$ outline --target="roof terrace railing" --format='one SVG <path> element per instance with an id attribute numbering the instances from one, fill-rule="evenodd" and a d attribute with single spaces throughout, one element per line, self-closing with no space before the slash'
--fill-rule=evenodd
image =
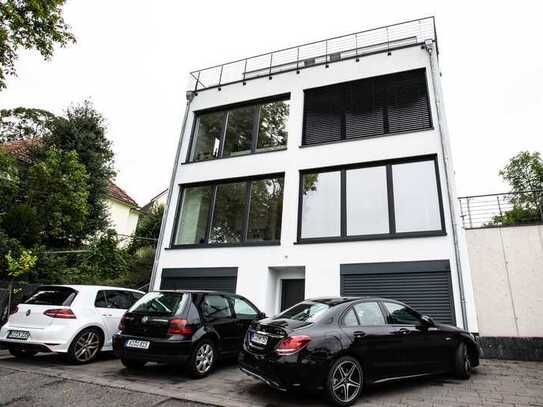
<path id="1" fill-rule="evenodd" d="M 265 77 L 272 79 L 273 75 L 291 71 L 299 72 L 303 69 L 319 65 L 327 66 L 332 63 L 348 59 L 354 59 L 358 62 L 360 57 L 407 47 L 424 43 L 428 40 L 437 41 L 434 16 L 381 27 L 356 33 L 305 44 L 251 57 L 191 72 L 191 81 L 188 88 L 196 92 L 207 89 L 216 88 L 221 91 L 221 86 L 236 83 L 245 83 L 249 80 Z"/>

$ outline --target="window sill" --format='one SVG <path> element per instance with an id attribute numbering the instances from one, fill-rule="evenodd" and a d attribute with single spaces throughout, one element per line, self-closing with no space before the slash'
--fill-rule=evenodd
<path id="1" fill-rule="evenodd" d="M 361 235 L 359 236 L 335 237 L 311 238 L 303 238 L 294 243 L 295 245 L 302 244 L 334 243 L 340 243 L 361 241 L 384 240 L 395 239 L 414 238 L 431 237 L 446 236 L 447 234 L 445 231 L 439 230 L 437 231 L 409 232 L 390 234 Z"/>
<path id="2" fill-rule="evenodd" d="M 280 241 L 274 241 L 249 241 L 237 243 L 219 243 L 197 244 L 173 245 L 164 249 L 166 250 L 191 249 L 218 248 L 243 247 L 273 246 L 277 246 L 280 245 Z"/>
<path id="3" fill-rule="evenodd" d="M 383 134 L 362 137 L 352 138 L 326 142 L 321 143 L 305 144 L 300 145 L 299 148 L 307 148 L 326 145 L 343 143 L 363 140 L 370 139 L 392 136 L 410 134 L 431 131 L 435 130 L 434 126 L 426 128 L 417 130 L 410 130 L 406 131 L 394 132 Z"/>
<path id="4" fill-rule="evenodd" d="M 278 152 L 287 150 L 287 147 L 280 147 L 282 148 L 273 149 L 269 150 L 257 151 L 253 153 L 249 153 L 217 158 L 208 159 L 196 161 L 186 161 L 180 164 L 183 165 L 188 165 L 201 163 L 217 161 L 236 158 L 245 157 L 263 154 Z"/>

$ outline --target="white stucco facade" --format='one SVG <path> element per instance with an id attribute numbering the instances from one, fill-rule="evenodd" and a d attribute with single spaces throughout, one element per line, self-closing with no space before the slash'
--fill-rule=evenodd
<path id="1" fill-rule="evenodd" d="M 139 217 L 139 211 L 132 206 L 110 197 L 106 202 L 110 222 L 112 227 L 120 237 L 121 242 L 125 241 L 129 243 L 129 240 L 124 238 L 134 235 L 137 225 Z"/>
<path id="2" fill-rule="evenodd" d="M 160 288 L 162 270 L 168 268 L 238 267 L 236 289 L 237 293 L 247 296 L 267 314 L 278 313 L 281 278 L 305 278 L 305 298 L 340 295 L 340 264 L 439 260 L 450 260 L 451 281 L 456 323 L 461 326 L 463 320 L 459 277 L 449 204 L 441 137 L 447 138 L 447 134 L 440 134 L 429 53 L 418 45 L 393 51 L 390 56 L 385 52 L 361 58 L 359 62 L 348 60 L 302 70 L 299 75 L 293 71 L 251 81 L 223 86 L 221 91 L 214 89 L 200 91 L 190 104 L 180 152 L 180 162 L 175 164 L 175 187 L 172 191 L 171 203 L 167 210 L 162 243 L 159 250 L 158 267 L 151 286 L 156 289 Z M 436 154 L 437 158 L 445 224 L 445 234 L 441 236 L 310 244 L 297 244 L 298 207 L 300 170 L 323 167 Z M 302 148 L 304 89 L 415 69 L 426 68 L 433 128 L 426 130 Z M 284 191 L 280 245 L 247 247 L 169 248 L 180 190 L 179 184 L 284 172 Z M 196 111 L 286 93 L 290 93 L 290 107 L 287 150 L 193 163 L 184 163 L 187 156 Z M 461 258 L 466 316 L 470 331 L 478 332 L 469 264 L 462 229 L 457 237 Z"/>

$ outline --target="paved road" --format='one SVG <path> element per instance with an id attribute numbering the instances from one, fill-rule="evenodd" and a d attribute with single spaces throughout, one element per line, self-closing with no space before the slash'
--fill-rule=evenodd
<path id="1" fill-rule="evenodd" d="M 119 361 L 107 354 L 91 365 L 79 366 L 69 365 L 56 355 L 42 355 L 31 360 L 21 361 L 0 354 L 0 406 L 101 406 L 108 405 L 136 407 L 140 406 L 202 406 L 198 403 L 233 407 L 238 406 L 325 406 L 322 396 L 297 393 L 287 394 L 272 390 L 255 380 L 244 375 L 232 364 L 222 364 L 212 376 L 202 380 L 191 380 L 182 372 L 165 366 L 149 365 L 141 372 L 130 372 L 123 368 Z M 543 406 L 543 363 L 494 361 L 486 360 L 469 381 L 458 381 L 446 376 L 441 376 L 377 386 L 368 390 L 358 404 L 362 406 L 470 406 Z"/>

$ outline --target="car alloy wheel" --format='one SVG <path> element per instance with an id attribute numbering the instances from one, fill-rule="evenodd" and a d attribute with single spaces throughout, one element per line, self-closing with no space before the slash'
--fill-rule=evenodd
<path id="1" fill-rule="evenodd" d="M 469 357 L 467 346 L 464 346 L 463 349 L 464 371 L 465 375 L 468 376 L 471 374 L 471 361 Z"/>
<path id="2" fill-rule="evenodd" d="M 332 390 L 336 398 L 341 402 L 346 404 L 352 402 L 359 395 L 362 385 L 362 375 L 358 365 L 353 360 L 344 360 L 335 367 L 332 376 Z"/>
<path id="3" fill-rule="evenodd" d="M 213 364 L 214 358 L 214 351 L 211 345 L 207 343 L 203 343 L 196 351 L 195 366 L 197 372 L 203 375 L 207 373 L 211 368 Z"/>
<path id="4" fill-rule="evenodd" d="M 86 331 L 77 338 L 74 347 L 74 356 L 77 361 L 81 363 L 87 362 L 93 359 L 97 354 L 100 348 L 100 343 L 101 341 L 99 335 L 93 330 Z"/>

